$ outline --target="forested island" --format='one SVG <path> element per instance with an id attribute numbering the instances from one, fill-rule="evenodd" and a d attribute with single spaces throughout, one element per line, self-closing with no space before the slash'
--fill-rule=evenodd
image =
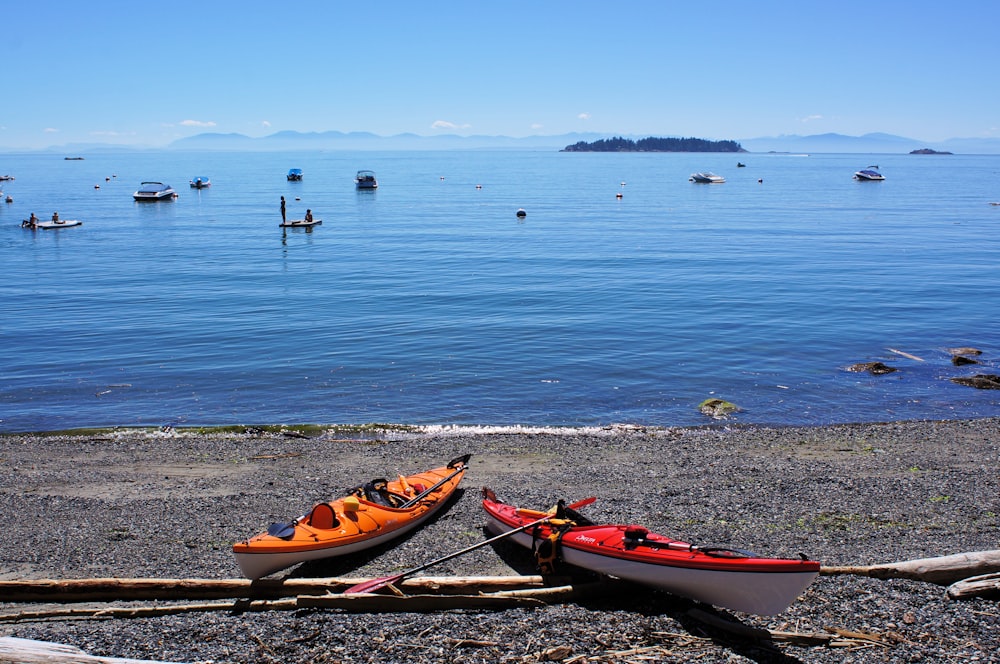
<path id="1" fill-rule="evenodd" d="M 563 152 L 728 152 L 748 152 L 737 142 L 729 140 L 717 141 L 695 138 L 666 138 L 650 137 L 637 140 L 627 139 L 620 136 L 608 139 L 602 139 L 589 143 L 582 141 L 564 148 Z"/>

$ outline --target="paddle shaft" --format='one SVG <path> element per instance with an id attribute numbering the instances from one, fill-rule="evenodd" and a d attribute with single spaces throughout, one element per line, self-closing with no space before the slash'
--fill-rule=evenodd
<path id="1" fill-rule="evenodd" d="M 363 592 L 370 592 L 401 580 L 406 577 L 435 565 L 442 563 L 534 527 L 552 519 L 554 515 L 547 516 L 505 532 L 491 538 L 403 572 L 399 574 L 362 583 L 345 590 L 343 594 L 349 594 Z M 569 509 L 576 509 L 593 503 L 597 497 L 591 497 L 569 505 Z"/>
<path id="2" fill-rule="evenodd" d="M 408 509 L 425 497 L 439 488 L 457 475 L 463 472 L 467 469 L 467 465 L 463 464 L 459 468 L 429 488 L 400 506 L 398 509 Z"/>

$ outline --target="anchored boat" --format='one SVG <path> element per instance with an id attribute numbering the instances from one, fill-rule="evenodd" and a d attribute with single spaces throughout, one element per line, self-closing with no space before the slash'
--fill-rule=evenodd
<path id="1" fill-rule="evenodd" d="M 376 189 L 378 186 L 378 182 L 375 173 L 370 170 L 359 170 L 356 175 L 355 179 L 356 189 Z"/>
<path id="2" fill-rule="evenodd" d="M 697 172 L 699 173 L 694 173 L 689 177 L 689 181 L 697 183 L 707 184 L 724 183 L 725 179 L 724 177 L 710 172 Z"/>
<path id="3" fill-rule="evenodd" d="M 854 179 L 862 181 L 881 181 L 886 178 L 879 172 L 877 164 L 858 171 L 854 175 Z"/>
<path id="4" fill-rule="evenodd" d="M 500 502 L 488 488 L 483 490 L 483 506 L 488 516 L 488 527 L 495 532 L 511 531 L 548 515 L 553 519 L 511 537 L 521 545 L 561 558 L 567 564 L 665 590 L 674 594 L 728 609 L 766 616 L 781 613 L 807 588 L 819 573 L 820 562 L 803 559 L 762 558 L 748 552 L 732 549 L 701 547 L 650 532 L 645 528 L 633 525 L 598 525 L 571 510 L 543 512 L 522 509 Z"/>
<path id="5" fill-rule="evenodd" d="M 302 562 L 349 554 L 376 546 L 403 535 L 424 523 L 444 506 L 457 489 L 466 471 L 470 454 L 452 460 L 444 466 L 394 480 L 376 479 L 352 490 L 343 498 L 317 504 L 306 514 L 290 522 L 273 524 L 264 532 L 232 546 L 242 574 L 250 579 L 256 579 Z"/>
<path id="6" fill-rule="evenodd" d="M 173 198 L 176 194 L 175 190 L 168 184 L 154 181 L 144 181 L 136 192 L 134 192 L 133 197 L 136 201 L 148 201 L 169 200 Z"/>

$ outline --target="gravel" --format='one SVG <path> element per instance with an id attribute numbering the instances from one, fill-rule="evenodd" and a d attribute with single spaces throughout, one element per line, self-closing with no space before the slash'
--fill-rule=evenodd
<path id="1" fill-rule="evenodd" d="M 180 431 L 120 430 L 79 435 L 0 435 L 0 507 L 6 515 L 5 540 L 0 550 L 0 579 L 125 577 L 238 578 L 230 544 L 308 510 L 314 502 L 335 497 L 367 479 L 426 470 L 467 452 L 473 455 L 460 497 L 438 518 L 397 544 L 366 554 L 314 563 L 287 571 L 290 576 L 379 576 L 401 572 L 484 539 L 478 489 L 488 485 L 505 501 L 537 509 L 593 495 L 599 499 L 584 511 L 594 521 L 636 523 L 692 543 L 750 549 L 762 555 L 790 557 L 803 553 L 828 565 L 864 565 L 1000 548 L 1000 419 L 880 423 L 807 428 L 722 427 L 470 430 L 441 428 L 368 431 L 331 430 L 308 439 L 260 432 L 217 434 Z M 785 613 L 769 618 L 717 610 L 654 591 L 594 599 L 529 610 L 355 615 L 331 610 L 195 613 L 136 619 L 66 619 L 0 622 L 0 635 L 66 643 L 95 656 L 186 662 L 537 662 L 549 657 L 578 662 L 952 662 L 1000 662 L 1000 605 L 992 599 L 948 600 L 944 587 L 918 581 L 823 575 Z M 838 631 L 873 634 L 877 642 L 839 646 L 750 641 L 711 627 L 693 607 L 756 628 L 801 633 Z M 484 575 L 533 573 L 530 554 L 504 541 L 431 568 L 426 574 Z M 0 615 L 41 607 L 0 603 Z"/>

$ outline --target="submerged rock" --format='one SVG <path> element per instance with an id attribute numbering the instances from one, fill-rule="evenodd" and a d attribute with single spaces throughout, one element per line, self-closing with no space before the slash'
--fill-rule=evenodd
<path id="1" fill-rule="evenodd" d="M 1000 376 L 993 374 L 977 374 L 970 377 L 961 377 L 951 378 L 950 380 L 955 383 L 972 387 L 979 389 L 1000 389 Z"/>
<path id="2" fill-rule="evenodd" d="M 960 366 L 974 364 L 980 364 L 977 360 L 967 357 L 963 355 L 953 355 L 951 359 L 951 363 L 955 366 Z"/>
<path id="3" fill-rule="evenodd" d="M 976 348 L 972 347 L 960 347 L 956 348 L 947 349 L 949 353 L 954 356 L 966 356 L 970 355 L 977 356 L 982 354 L 982 351 Z"/>
<path id="4" fill-rule="evenodd" d="M 846 368 L 847 371 L 860 373 L 863 372 L 867 372 L 874 375 L 883 375 L 897 371 L 897 369 L 889 366 L 881 362 L 856 363 Z"/>
<path id="5" fill-rule="evenodd" d="M 732 403 L 718 398 L 711 398 L 705 400 L 699 404 L 699 411 L 703 414 L 715 418 L 722 418 L 741 410 L 739 407 Z"/>

